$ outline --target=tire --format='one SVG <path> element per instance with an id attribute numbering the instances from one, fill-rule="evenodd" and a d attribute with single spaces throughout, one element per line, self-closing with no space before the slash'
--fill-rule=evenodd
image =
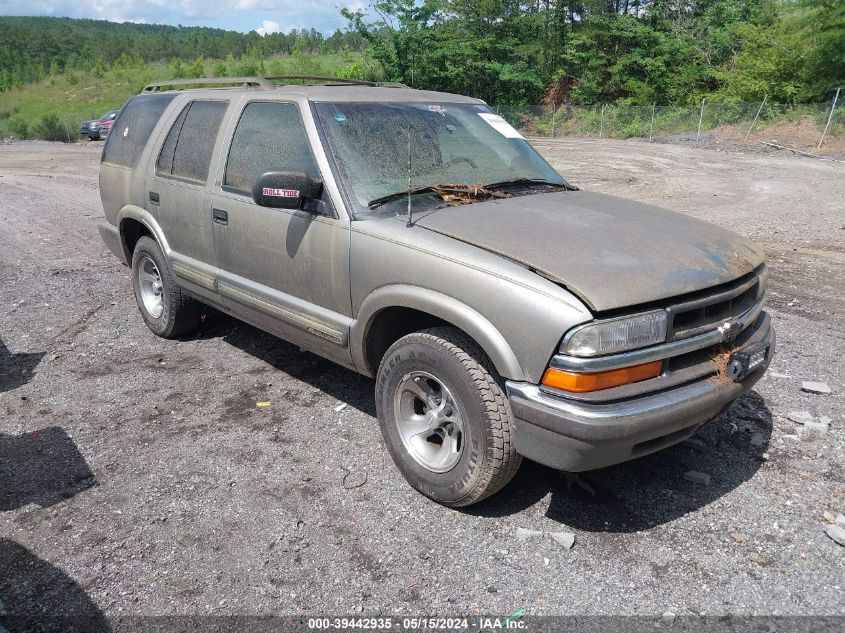
<path id="1" fill-rule="evenodd" d="M 95 140 L 99 140 L 99 136 L 90 135 L 88 136 L 89 140 L 93 141 Z"/>
<path id="2" fill-rule="evenodd" d="M 164 338 L 176 338 L 194 331 L 198 328 L 200 320 L 201 304 L 181 290 L 173 280 L 173 275 L 168 262 L 157 242 L 149 237 L 143 236 L 138 240 L 132 256 L 132 280 L 135 297 L 142 316 L 150 330 L 157 335 Z M 158 284 L 154 281 L 158 276 Z"/>
<path id="3" fill-rule="evenodd" d="M 511 412 L 499 377 L 486 355 L 467 335 L 452 327 L 438 327 L 406 335 L 394 343 L 381 361 L 376 380 L 376 408 L 383 437 L 394 462 L 410 485 L 424 495 L 441 504 L 452 507 L 471 505 L 497 492 L 513 479 L 521 463 L 521 457 L 516 453 Z M 442 425 L 433 431 L 426 429 L 436 424 Z"/>

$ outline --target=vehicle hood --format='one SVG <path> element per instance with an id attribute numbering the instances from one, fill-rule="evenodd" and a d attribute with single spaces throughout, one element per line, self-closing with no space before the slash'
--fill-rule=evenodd
<path id="1" fill-rule="evenodd" d="M 595 311 L 603 311 L 651 302 L 704 289 L 734 280 L 752 271 L 763 262 L 764 254 L 758 247 L 738 235 L 701 220 L 657 207 L 607 195 L 582 191 L 569 191 L 522 196 L 443 208 L 421 216 L 414 224 L 424 228 L 479 247 L 520 263 L 565 286 Z"/>

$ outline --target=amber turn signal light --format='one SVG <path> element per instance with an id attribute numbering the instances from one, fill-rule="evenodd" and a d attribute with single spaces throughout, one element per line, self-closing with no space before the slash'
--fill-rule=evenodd
<path id="1" fill-rule="evenodd" d="M 662 371 L 663 361 L 655 361 L 649 363 L 618 369 L 600 372 L 588 373 L 576 373 L 548 367 L 543 377 L 542 384 L 560 390 L 579 393 L 597 391 L 640 381 L 659 376 Z"/>

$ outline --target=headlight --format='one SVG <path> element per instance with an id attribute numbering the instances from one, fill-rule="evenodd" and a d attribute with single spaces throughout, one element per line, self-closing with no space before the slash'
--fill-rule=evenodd
<path id="1" fill-rule="evenodd" d="M 667 313 L 663 309 L 633 316 L 599 321 L 579 326 L 565 336 L 560 349 L 561 353 L 576 356 L 598 356 L 631 350 L 662 342 L 667 338 Z"/>

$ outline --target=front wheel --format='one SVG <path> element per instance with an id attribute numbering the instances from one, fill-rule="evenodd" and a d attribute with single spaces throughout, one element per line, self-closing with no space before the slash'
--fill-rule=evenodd
<path id="1" fill-rule="evenodd" d="M 149 237 L 145 236 L 139 239 L 133 253 L 132 262 L 132 275 L 133 287 L 137 303 L 144 320 L 152 332 L 164 338 L 175 338 L 191 332 L 198 327 L 200 319 L 200 304 L 194 299 L 183 292 L 179 286 L 175 284 L 169 265 L 158 243 Z"/>
<path id="2" fill-rule="evenodd" d="M 379 367 L 376 385 L 376 405 L 382 433 L 393 460 L 408 482 L 418 491 L 441 504 L 455 507 L 473 504 L 499 491 L 514 477 L 522 460 L 515 448 L 510 410 L 497 373 L 483 351 L 464 333 L 452 327 L 440 327 L 410 334 L 398 340 L 386 353 Z"/>

